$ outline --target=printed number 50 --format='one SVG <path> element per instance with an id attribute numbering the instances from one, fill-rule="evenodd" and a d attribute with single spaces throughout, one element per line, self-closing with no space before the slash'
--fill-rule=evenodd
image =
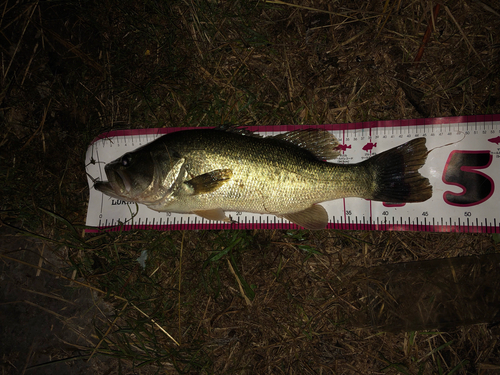
<path id="1" fill-rule="evenodd" d="M 459 193 L 455 193 L 450 191 L 446 191 L 443 196 L 445 202 L 451 205 L 463 207 L 477 205 L 487 200 L 494 193 L 494 182 L 489 176 L 476 170 L 488 168 L 492 161 L 492 156 L 489 151 L 452 151 L 448 157 L 443 174 L 443 182 L 449 185 L 454 185 L 460 187 L 463 191 Z"/>

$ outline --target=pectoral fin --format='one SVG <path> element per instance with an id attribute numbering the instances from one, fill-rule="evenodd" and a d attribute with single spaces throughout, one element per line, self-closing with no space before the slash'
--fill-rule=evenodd
<path id="1" fill-rule="evenodd" d="M 319 205 L 314 205 L 304 210 L 289 214 L 281 215 L 286 219 L 299 225 L 307 229 L 324 229 L 328 223 L 328 215 L 326 211 L 323 206 Z"/>
<path id="2" fill-rule="evenodd" d="M 201 210 L 193 211 L 195 214 L 208 220 L 221 221 L 231 222 L 229 221 L 231 220 L 227 217 L 222 209 L 212 209 L 210 210 Z"/>
<path id="3" fill-rule="evenodd" d="M 233 174 L 231 169 L 219 169 L 197 176 L 190 180 L 184 183 L 189 185 L 193 190 L 193 195 L 206 194 L 214 191 L 230 180 Z"/>

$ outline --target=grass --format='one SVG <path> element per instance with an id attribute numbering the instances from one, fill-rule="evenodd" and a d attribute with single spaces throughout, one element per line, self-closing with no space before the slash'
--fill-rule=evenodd
<path id="1" fill-rule="evenodd" d="M 3 356 L 3 373 L 15 373 L 10 363 L 30 371 L 54 368 L 56 360 L 77 363 L 83 359 L 109 358 L 120 373 L 288 373 L 489 374 L 500 368 L 496 325 L 455 326 L 441 331 L 420 329 L 387 334 L 361 319 L 365 298 L 352 277 L 361 267 L 499 252 L 498 238 L 487 235 L 318 231 L 280 231 L 114 232 L 83 236 L 88 189 L 83 162 L 87 145 L 96 135 L 111 129 L 185 126 L 310 124 L 500 113 L 500 95 L 498 11 L 494 3 L 458 2 L 443 4 L 419 62 L 414 62 L 435 5 L 421 0 L 406 3 L 394 1 L 333 3 L 321 0 L 301 2 L 176 0 L 167 2 L 148 0 L 144 2 L 106 0 L 99 2 L 5 2 L 0 20 L 1 59 L 0 112 L 4 130 L 0 136 L 1 224 L 12 227 L 31 244 L 1 252 L 3 278 L 15 280 L 14 272 L 45 273 L 75 294 L 85 289 L 92 297 L 93 330 L 83 330 L 69 323 L 84 314 L 35 303 L 56 314 L 60 325 L 78 331 L 80 336 L 68 344 L 79 350 L 77 357 L 60 350 L 47 362 L 22 361 L 12 353 Z M 145 268 L 136 260 L 147 250 Z M 54 287 L 43 293 L 58 295 L 59 289 Z"/>

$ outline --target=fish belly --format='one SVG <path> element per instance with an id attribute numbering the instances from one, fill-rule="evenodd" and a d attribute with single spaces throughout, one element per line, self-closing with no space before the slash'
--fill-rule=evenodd
<path id="1" fill-rule="evenodd" d="M 182 213 L 186 213 L 201 210 L 221 209 L 225 211 L 240 211 L 256 213 L 281 215 L 301 211 L 308 208 L 313 204 L 354 195 L 356 176 L 347 168 L 339 168 L 335 165 L 319 162 L 318 171 L 314 172 L 310 170 L 304 171 L 262 166 L 248 167 L 243 168 L 233 164 L 233 176 L 231 180 L 215 191 L 206 194 L 190 195 L 186 192 L 179 194 L 176 198 L 163 207 L 162 210 Z M 216 168 L 220 166 L 212 166 Z"/>

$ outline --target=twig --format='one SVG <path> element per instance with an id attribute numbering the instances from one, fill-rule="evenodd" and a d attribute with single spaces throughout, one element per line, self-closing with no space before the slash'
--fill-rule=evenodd
<path id="1" fill-rule="evenodd" d="M 50 98 L 48 103 L 44 110 L 43 116 L 39 126 L 37 129 L 24 145 L 21 147 L 20 151 L 23 151 L 29 144 L 33 139 L 38 132 L 42 130 L 45 123 L 46 117 L 47 114 L 51 104 L 52 98 Z"/>
<path id="2" fill-rule="evenodd" d="M 88 361 L 90 361 L 93 356 L 97 351 L 102 343 L 113 327 L 118 319 L 121 315 L 121 314 L 125 309 L 128 305 L 128 302 L 126 302 L 119 314 L 117 314 L 115 318 L 111 323 L 108 328 L 106 332 L 98 343 L 95 347 L 87 360 Z"/>
<path id="3" fill-rule="evenodd" d="M 132 303 L 131 302 L 132 307 L 133 307 L 146 317 L 154 324 L 165 334 L 177 345 L 180 346 L 180 345 L 171 335 L 152 318 L 150 317 L 144 312 Z"/>
<path id="4" fill-rule="evenodd" d="M 348 18 L 353 19 L 355 19 L 355 17 L 346 15 L 341 13 L 338 13 L 320 9 L 305 6 L 289 3 L 279 0 L 265 0 L 265 3 L 272 4 L 280 5 L 284 5 L 301 9 L 303 9 L 316 12 L 329 14 Z"/>
<path id="5" fill-rule="evenodd" d="M 4 74 L 4 80 L 7 75 L 13 62 L 16 55 L 21 44 L 26 31 L 29 24 L 36 8 L 38 5 L 38 0 L 36 3 L 32 5 L 32 9 L 27 21 L 24 27 L 21 35 L 14 51 L 8 66 Z"/>
<path id="6" fill-rule="evenodd" d="M 29 61 L 27 66 L 22 80 L 20 86 L 22 87 L 23 85 L 27 75 L 32 62 L 34 57 L 35 57 L 37 49 L 39 44 L 37 42 L 33 50 L 33 53 Z"/>
<path id="7" fill-rule="evenodd" d="M 440 8 L 440 4 L 437 4 L 434 8 L 433 12 L 431 14 L 431 18 L 428 25 L 421 44 L 417 54 L 414 60 L 414 62 L 419 62 L 424 52 L 425 47 L 429 40 L 433 29 L 435 29 L 435 21 L 439 12 Z"/>
<path id="8" fill-rule="evenodd" d="M 474 48 L 470 42 L 460 26 L 456 20 L 447 6 L 444 6 L 444 7 L 446 11 L 453 21 L 459 30 L 466 43 L 469 47 L 475 54 L 476 55 L 483 66 L 484 68 L 485 66 L 480 56 Z"/>
<path id="9" fill-rule="evenodd" d="M 241 295 L 243 296 L 245 301 L 248 306 L 251 306 L 251 301 L 247 296 L 245 292 L 241 282 L 237 274 L 234 270 L 228 258 L 227 260 L 229 268 L 229 269 L 233 275 L 234 275 L 239 287 Z"/>

